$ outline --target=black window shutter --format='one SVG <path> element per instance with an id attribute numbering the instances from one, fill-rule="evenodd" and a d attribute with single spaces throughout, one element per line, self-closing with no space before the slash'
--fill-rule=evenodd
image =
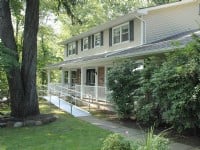
<path id="1" fill-rule="evenodd" d="M 94 35 L 92 35 L 92 48 L 94 48 Z"/>
<path id="2" fill-rule="evenodd" d="M 81 39 L 81 51 L 83 51 L 83 39 Z"/>
<path id="3" fill-rule="evenodd" d="M 68 43 L 66 46 L 66 57 L 68 57 Z"/>
<path id="4" fill-rule="evenodd" d="M 78 54 L 78 41 L 76 41 L 76 54 Z"/>
<path id="5" fill-rule="evenodd" d="M 103 46 L 103 41 L 104 43 L 103 38 L 103 30 L 101 33 L 101 46 Z"/>
<path id="6" fill-rule="evenodd" d="M 91 36 L 88 36 L 88 49 L 92 48 L 91 47 Z"/>
<path id="7" fill-rule="evenodd" d="M 132 21 L 129 21 L 129 26 L 130 34 L 129 32 L 130 36 L 130 41 L 133 41 L 134 39 L 134 20 L 130 20 Z"/>
<path id="8" fill-rule="evenodd" d="M 109 46 L 112 46 L 112 28 L 110 28 L 109 31 Z"/>

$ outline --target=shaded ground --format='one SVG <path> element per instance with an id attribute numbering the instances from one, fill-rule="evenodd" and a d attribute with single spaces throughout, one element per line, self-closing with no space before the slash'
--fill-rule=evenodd
<path id="1" fill-rule="evenodd" d="M 119 120 L 116 113 L 111 111 L 103 110 L 99 110 L 93 109 L 92 111 L 91 109 L 91 114 L 99 118 L 116 123 L 120 124 L 126 127 L 128 127 L 134 129 L 141 129 L 145 131 L 149 130 L 148 129 L 148 127 L 142 125 L 136 122 L 134 118 L 127 120 Z M 200 147 L 200 137 L 196 136 L 191 136 L 187 134 L 188 135 L 181 135 L 172 131 L 168 131 L 166 135 L 167 135 L 167 137 L 176 142 L 178 142 L 182 143 L 196 147 Z M 166 130 L 167 129 L 160 128 L 155 131 L 156 133 L 160 133 L 162 130 Z"/>

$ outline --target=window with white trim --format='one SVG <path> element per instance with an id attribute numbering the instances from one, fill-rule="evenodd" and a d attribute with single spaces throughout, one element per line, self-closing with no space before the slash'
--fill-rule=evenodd
<path id="1" fill-rule="evenodd" d="M 76 53 L 76 43 L 74 42 L 72 42 L 68 44 L 68 55 L 72 55 Z"/>
<path id="2" fill-rule="evenodd" d="M 83 39 L 83 49 L 86 50 L 89 48 L 89 44 L 88 37 L 84 38 Z"/>
<path id="3" fill-rule="evenodd" d="M 101 34 L 99 33 L 95 34 L 94 35 L 94 47 L 99 47 L 101 44 Z"/>
<path id="4" fill-rule="evenodd" d="M 127 23 L 125 24 L 123 24 L 119 26 L 113 28 L 112 31 L 112 43 L 114 44 L 121 43 L 127 41 L 129 41 L 129 31 L 130 33 L 129 24 Z"/>

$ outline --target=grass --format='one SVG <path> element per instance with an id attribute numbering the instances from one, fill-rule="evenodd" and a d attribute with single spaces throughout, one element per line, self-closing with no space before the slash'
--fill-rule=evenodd
<path id="1" fill-rule="evenodd" d="M 40 101 L 40 107 L 41 113 L 54 113 L 59 116 L 59 119 L 56 121 L 47 125 L 40 126 L 34 127 L 12 128 L 0 128 L 0 150 L 100 150 L 100 148 L 104 139 L 110 132 L 104 130 L 85 122 L 71 116 L 59 110 L 53 106 L 48 105 L 45 101 Z"/>

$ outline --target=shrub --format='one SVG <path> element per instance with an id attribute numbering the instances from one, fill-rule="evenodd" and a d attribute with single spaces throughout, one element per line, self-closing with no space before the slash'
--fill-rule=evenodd
<path id="1" fill-rule="evenodd" d="M 110 135 L 104 140 L 103 145 L 101 149 L 102 150 L 131 150 L 131 147 L 129 142 L 125 140 L 124 139 L 121 135 L 117 134 L 112 134 Z"/>
<path id="2" fill-rule="evenodd" d="M 138 149 L 141 150 L 168 150 L 169 148 L 169 140 L 165 138 L 164 138 L 162 134 L 156 135 L 153 134 L 153 128 L 151 128 L 147 135 L 147 138 L 145 144 Z"/>
<path id="3" fill-rule="evenodd" d="M 111 92 L 111 99 L 113 102 L 115 106 L 115 108 L 118 114 L 119 118 L 129 118 L 131 115 L 134 109 L 134 105 L 135 97 L 134 98 L 135 91 L 139 86 L 140 71 L 136 69 L 140 64 L 136 63 L 132 60 L 126 60 L 118 64 L 118 63 L 112 68 L 108 71 L 108 87 Z"/>
<path id="4" fill-rule="evenodd" d="M 173 127 L 176 131 L 181 132 L 188 129 L 193 129 L 194 133 L 199 130 L 200 126 L 200 75 L 200 37 L 195 37 L 193 42 L 189 44 L 183 49 L 178 50 L 172 53 L 166 55 L 166 59 L 162 64 L 154 63 L 153 58 L 149 63 L 145 64 L 145 68 L 142 72 L 141 86 L 138 90 L 140 94 L 140 97 L 137 101 L 136 114 L 138 120 L 143 122 L 143 123 L 152 125 L 154 123 L 158 126 L 164 123 L 169 125 Z"/>

